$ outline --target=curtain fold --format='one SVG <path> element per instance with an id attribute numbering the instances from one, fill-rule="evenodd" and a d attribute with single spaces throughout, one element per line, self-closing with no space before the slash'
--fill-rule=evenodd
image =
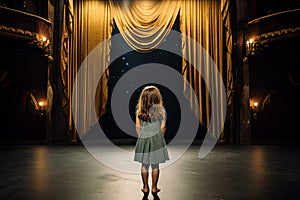
<path id="1" fill-rule="evenodd" d="M 70 61 L 71 68 L 69 68 L 68 77 L 70 83 L 69 88 L 73 90 L 73 85 L 79 69 L 84 61 L 94 48 L 102 42 L 110 38 L 112 33 L 112 17 L 108 1 L 79 1 L 74 1 L 74 29 L 71 52 L 72 52 L 72 57 Z M 108 82 L 109 74 L 108 67 L 110 60 L 110 44 L 108 41 L 97 53 L 97 63 L 87 60 L 89 66 L 82 72 L 84 78 L 81 78 L 78 82 L 80 90 L 76 91 L 72 91 L 77 95 L 74 95 L 75 99 L 72 99 L 70 95 L 70 105 L 76 105 L 78 106 L 72 109 L 74 116 L 74 121 L 80 121 L 79 126 L 76 127 L 78 133 L 86 133 L 93 124 L 98 123 L 98 118 L 104 114 L 106 110 L 106 106 L 108 95 Z M 105 71 L 100 78 L 99 76 L 99 71 Z M 99 80 L 98 84 L 93 84 L 94 82 Z M 94 100 L 89 98 L 94 95 Z M 102 69 L 98 71 L 97 66 Z M 95 108 L 91 106 L 95 104 Z M 92 94 L 96 91 L 95 95 Z M 90 101 L 96 101 L 93 103 Z"/>
<path id="2" fill-rule="evenodd" d="M 215 88 L 221 88 L 223 82 L 213 78 L 214 74 L 210 74 L 210 63 L 208 61 L 210 56 L 212 58 L 220 73 L 223 73 L 224 68 L 223 65 L 223 25 L 221 11 L 221 0 L 184 1 L 180 1 L 180 29 L 183 35 L 188 37 L 182 37 L 182 49 L 183 57 L 186 57 L 204 69 L 197 71 L 195 67 L 183 59 L 182 66 L 184 76 L 192 86 L 197 97 L 197 99 L 192 98 L 191 91 L 187 90 L 187 86 L 184 86 L 185 94 L 190 103 L 190 107 L 199 117 L 201 124 L 208 128 L 211 120 L 223 120 L 218 117 L 211 119 L 211 106 L 209 93 L 214 92 L 214 96 L 216 96 L 218 102 L 226 101 L 226 96 L 217 93 L 217 90 L 212 91 L 208 91 L 207 84 L 211 85 Z M 198 51 L 190 38 L 194 40 L 202 46 L 208 54 L 206 55 Z M 206 74 L 208 78 L 206 84 L 201 77 L 202 76 L 201 71 Z M 196 106 L 199 100 L 199 110 L 195 110 Z M 217 126 L 212 128 L 217 130 Z M 217 113 L 214 115 L 223 115 Z M 210 131 L 215 134 L 214 130 Z M 219 108 L 214 109 L 223 110 Z M 216 106 L 222 106 L 221 104 Z"/>
<path id="3" fill-rule="evenodd" d="M 130 47 L 137 51 L 141 52 L 145 52 L 150 51 L 158 47 L 171 30 L 173 26 L 177 16 L 179 10 L 179 6 L 176 0 L 161 0 L 157 1 L 153 0 L 142 0 L 127 1 L 109 0 L 115 22 L 121 34 Z"/>

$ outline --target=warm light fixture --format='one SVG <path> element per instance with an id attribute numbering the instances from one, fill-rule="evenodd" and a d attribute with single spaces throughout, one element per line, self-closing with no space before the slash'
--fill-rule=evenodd
<path id="1" fill-rule="evenodd" d="M 45 100 L 41 100 L 38 102 L 39 108 L 40 109 L 45 109 L 46 105 L 46 101 Z"/>
<path id="2" fill-rule="evenodd" d="M 258 109 L 259 105 L 260 105 L 258 99 L 260 98 L 251 98 L 249 104 L 250 102 L 250 108 L 254 110 Z"/>
<path id="3" fill-rule="evenodd" d="M 45 104 L 41 101 L 37 103 L 40 105 L 38 106 L 43 107 L 44 105 Z"/>
<path id="4" fill-rule="evenodd" d="M 249 100 L 250 108 L 252 111 L 252 113 L 255 120 L 257 117 L 257 115 L 260 109 L 260 104 L 258 100 L 260 99 L 256 97 L 257 98 L 250 98 Z"/>
<path id="5" fill-rule="evenodd" d="M 38 107 L 39 114 L 41 117 L 45 115 L 46 108 L 46 104 L 45 100 L 42 100 L 38 102 L 39 109 Z"/>
<path id="6" fill-rule="evenodd" d="M 252 44 L 254 41 L 251 37 L 250 39 L 246 41 L 246 45 L 247 49 L 250 49 Z"/>
<path id="7" fill-rule="evenodd" d="M 44 42 L 48 41 L 47 40 L 47 39 L 44 35 L 42 38 L 43 43 Z"/>

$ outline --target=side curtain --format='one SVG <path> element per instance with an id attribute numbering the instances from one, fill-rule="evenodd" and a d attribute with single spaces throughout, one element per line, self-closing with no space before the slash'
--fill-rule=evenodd
<path id="1" fill-rule="evenodd" d="M 218 102 L 222 102 L 226 101 L 226 96 L 224 96 L 220 93 L 218 93 L 218 88 L 221 88 L 223 81 L 214 78 L 214 74 L 210 74 L 210 67 L 211 63 L 206 62 L 211 58 L 221 74 L 224 74 L 224 59 L 223 52 L 224 48 L 223 41 L 223 21 L 221 9 L 221 0 L 204 0 L 198 1 L 188 0 L 184 0 L 180 2 L 180 29 L 183 36 L 182 39 L 182 51 L 183 57 L 187 57 L 191 62 L 191 59 L 196 66 L 195 66 L 183 59 L 182 68 L 184 76 L 191 85 L 197 97 L 195 100 L 192 95 L 193 91 L 188 90 L 185 82 L 184 90 L 186 96 L 190 103 L 190 108 L 199 116 L 200 122 L 202 125 L 208 128 L 211 120 L 224 120 L 219 117 L 224 113 L 215 113 L 215 119 L 211 119 L 212 114 L 211 112 L 210 93 L 215 92 L 214 96 L 216 96 Z M 203 54 L 201 51 L 197 50 L 197 44 L 191 41 L 196 41 L 207 53 L 207 55 Z M 208 91 L 207 84 L 211 84 L 217 90 Z M 203 81 L 201 72 L 206 74 L 207 78 L 207 82 Z M 211 136 L 216 137 L 214 130 L 209 130 L 214 134 Z M 198 102 L 200 108 L 196 110 Z M 220 107 L 215 109 L 220 110 L 224 110 Z M 217 129 L 219 127 L 210 127 L 213 129 Z M 223 106 L 222 104 L 212 106 Z M 197 66 L 202 68 L 197 70 Z"/>
<path id="2" fill-rule="evenodd" d="M 72 138 L 73 136 L 71 131 L 72 129 L 72 115 L 70 101 L 72 100 L 70 99 L 72 90 L 71 89 L 74 78 L 71 74 L 71 73 L 73 69 L 70 64 L 71 64 L 72 60 L 71 59 L 72 35 L 74 31 L 74 17 L 73 0 L 68 0 L 64 2 L 63 15 L 62 33 L 61 46 L 61 56 L 60 71 L 62 79 L 63 88 L 62 107 L 64 113 L 67 119 L 68 126 L 69 136 L 71 135 L 71 139 L 74 139 Z"/>
<path id="3" fill-rule="evenodd" d="M 224 27 L 225 43 L 226 48 L 224 48 L 226 55 L 226 70 L 224 74 L 226 77 L 227 99 L 227 114 L 225 124 L 225 128 L 227 131 L 226 138 L 224 137 L 220 139 L 225 140 L 229 140 L 233 143 L 233 138 L 232 133 L 235 131 L 231 129 L 234 127 L 233 122 L 234 107 L 233 109 L 234 101 L 233 97 L 234 95 L 234 87 L 233 68 L 232 57 L 233 45 L 232 41 L 233 41 L 232 29 L 231 12 L 231 1 L 229 0 L 221 0 L 221 9 Z"/>
<path id="4" fill-rule="evenodd" d="M 80 90 L 73 91 L 74 81 L 82 64 L 96 46 L 110 38 L 112 33 L 112 23 L 111 10 L 108 1 L 94 1 L 74 0 L 74 6 L 73 10 L 74 14 L 73 31 L 70 46 L 70 54 L 69 67 L 61 69 L 64 71 L 64 83 L 66 87 L 65 93 L 69 101 L 69 109 L 67 110 L 69 118 L 69 129 L 73 131 L 73 138 L 76 137 L 76 128 L 78 133 L 86 133 L 92 125 L 98 122 L 98 118 L 104 114 L 106 110 L 106 104 L 108 96 L 108 80 L 109 74 L 108 67 L 110 59 L 110 43 L 107 41 L 101 50 L 97 52 L 97 63 L 89 62 L 89 67 L 82 71 L 81 72 L 84 78 L 80 79 L 78 82 Z M 100 67 L 104 72 L 99 80 L 99 74 L 96 73 L 97 67 Z M 74 121 L 80 122 L 78 126 L 74 127 Z M 72 99 L 72 92 L 75 92 L 74 99 Z M 94 101 L 95 108 L 93 107 L 91 101 Z M 98 84 L 92 84 L 98 81 Z M 71 105 L 77 105 L 74 107 Z"/>

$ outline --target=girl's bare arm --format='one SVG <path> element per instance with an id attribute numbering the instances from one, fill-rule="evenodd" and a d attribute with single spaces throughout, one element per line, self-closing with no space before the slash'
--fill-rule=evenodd
<path id="1" fill-rule="evenodd" d="M 163 120 L 161 122 L 161 128 L 160 126 L 162 134 L 165 135 L 166 129 L 166 122 L 167 121 Z"/>
<path id="2" fill-rule="evenodd" d="M 140 117 L 136 116 L 136 132 L 139 137 L 141 127 L 141 123 L 139 118 Z"/>

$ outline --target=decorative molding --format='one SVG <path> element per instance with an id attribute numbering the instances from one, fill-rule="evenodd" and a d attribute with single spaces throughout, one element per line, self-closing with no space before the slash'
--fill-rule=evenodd
<path id="1" fill-rule="evenodd" d="M 298 7 L 297 9 L 287 10 L 279 12 L 274 13 L 267 15 L 263 16 L 248 22 L 248 25 L 250 25 L 262 22 L 262 21 L 270 19 L 268 20 L 270 20 L 274 18 L 274 17 L 286 15 L 293 14 L 299 12 L 300 10 Z"/>
<path id="2" fill-rule="evenodd" d="M 31 47 L 37 48 L 43 51 L 44 52 L 44 56 L 50 61 L 54 60 L 53 59 L 51 55 L 51 43 L 49 39 L 43 39 L 38 33 L 30 31 L 12 27 L 1 25 L 0 26 L 0 33 L 2 32 L 7 34 L 11 34 L 17 37 L 24 38 L 25 40 L 29 40 L 29 41 L 28 45 L 33 46 Z"/>
<path id="3" fill-rule="evenodd" d="M 44 56 L 48 59 L 49 62 L 52 62 L 53 61 L 53 57 L 51 55 L 51 47 L 50 43 L 51 44 L 49 39 L 43 40 L 43 38 L 42 38 L 38 36 L 33 39 L 35 40 L 33 40 L 28 44 L 31 46 L 39 49 L 43 51 L 44 52 Z"/>
<path id="4" fill-rule="evenodd" d="M 3 25 L 0 25 L 0 32 L 5 32 L 19 35 L 24 36 L 30 37 L 34 37 L 38 36 L 38 34 L 34 32 L 26 30 L 25 30 L 18 28 L 11 27 Z"/>
<path id="5" fill-rule="evenodd" d="M 247 40 L 246 47 L 246 54 L 243 60 L 244 63 L 248 63 L 249 57 L 250 56 L 252 55 L 253 56 L 263 51 L 263 49 L 269 47 L 269 44 L 275 41 L 276 41 L 287 38 L 288 37 L 300 34 L 300 27 L 292 27 L 294 28 L 289 28 L 278 30 L 273 31 L 266 33 L 261 34 L 256 37 L 253 41 L 249 42 Z"/>

